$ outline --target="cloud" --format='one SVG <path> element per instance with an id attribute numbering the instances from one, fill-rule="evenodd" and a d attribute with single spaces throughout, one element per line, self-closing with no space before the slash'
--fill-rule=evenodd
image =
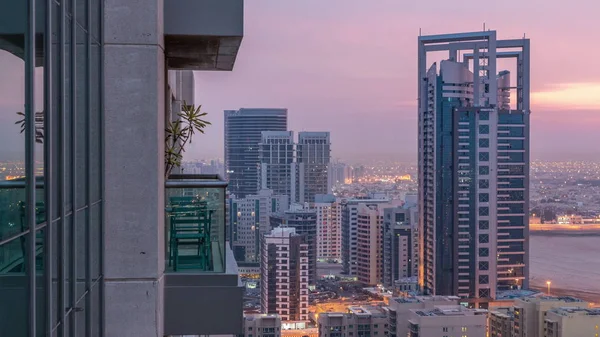
<path id="1" fill-rule="evenodd" d="M 549 107 L 567 109 L 600 109 L 600 83 L 595 83 L 564 83 L 555 85 L 548 89 L 541 91 L 531 93 L 532 104 L 542 107 Z"/>

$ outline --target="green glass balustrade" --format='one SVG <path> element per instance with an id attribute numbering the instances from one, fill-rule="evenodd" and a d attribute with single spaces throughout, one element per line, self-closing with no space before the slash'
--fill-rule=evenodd
<path id="1" fill-rule="evenodd" d="M 225 263 L 225 183 L 218 176 L 198 175 L 172 175 L 168 180 L 166 186 L 166 258 L 167 270 L 174 272 L 223 272 Z"/>

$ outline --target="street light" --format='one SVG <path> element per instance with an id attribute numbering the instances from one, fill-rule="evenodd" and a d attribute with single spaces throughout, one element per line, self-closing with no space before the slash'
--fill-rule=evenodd
<path id="1" fill-rule="evenodd" d="M 548 281 L 546 282 L 547 286 L 547 291 L 548 295 L 550 295 L 550 291 L 551 281 Z"/>

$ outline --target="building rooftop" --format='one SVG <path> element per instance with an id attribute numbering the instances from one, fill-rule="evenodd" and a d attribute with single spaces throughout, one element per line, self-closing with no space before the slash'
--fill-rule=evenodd
<path id="1" fill-rule="evenodd" d="M 296 233 L 295 228 L 291 227 L 279 227 L 272 229 L 271 233 L 265 236 L 270 237 L 287 237 Z"/>
<path id="2" fill-rule="evenodd" d="M 507 318 L 514 318 L 514 312 L 511 307 L 498 307 L 490 310 L 489 313 L 494 316 L 502 317 Z"/>
<path id="3" fill-rule="evenodd" d="M 574 297 L 566 296 L 547 296 L 543 295 L 545 296 L 539 296 L 527 297 L 521 298 L 522 301 L 530 303 L 541 302 L 547 302 L 562 301 L 568 303 L 583 303 L 584 301 L 580 299 Z"/>
<path id="4" fill-rule="evenodd" d="M 498 291 L 496 296 L 496 300 L 513 300 L 519 298 L 532 297 L 537 296 L 541 294 L 539 291 L 533 290 L 524 289 L 520 289 L 518 290 L 512 290 Z"/>
<path id="5" fill-rule="evenodd" d="M 451 302 L 456 303 L 460 298 L 456 296 L 413 296 L 409 297 L 397 297 L 392 299 L 398 303 L 415 303 L 436 302 Z"/>
<path id="6" fill-rule="evenodd" d="M 600 308 L 590 308 L 570 307 L 560 307 L 558 308 L 554 308 L 549 311 L 561 316 L 600 316 Z"/>
<path id="7" fill-rule="evenodd" d="M 347 308 L 349 312 L 350 313 L 361 316 L 386 317 L 387 317 L 387 315 L 384 309 L 384 308 L 377 306 L 351 306 Z"/>
<path id="8" fill-rule="evenodd" d="M 394 280 L 394 284 L 401 284 L 414 283 L 418 283 L 418 277 L 414 276 L 412 277 L 407 277 L 401 278 L 395 281 Z"/>
<path id="9" fill-rule="evenodd" d="M 410 310 L 420 316 L 426 316 L 430 317 L 439 316 L 469 316 L 477 314 L 486 313 L 488 310 L 480 309 L 468 309 L 460 305 L 445 305 L 441 306 L 437 306 L 431 309 Z"/>
<path id="10" fill-rule="evenodd" d="M 245 314 L 244 316 L 245 320 L 250 321 L 252 321 L 256 319 L 268 319 L 270 318 L 275 319 L 279 318 L 279 315 L 277 314 Z"/>

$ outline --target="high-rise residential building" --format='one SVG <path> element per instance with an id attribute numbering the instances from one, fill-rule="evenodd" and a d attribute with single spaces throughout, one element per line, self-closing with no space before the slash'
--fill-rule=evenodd
<path id="1" fill-rule="evenodd" d="M 309 264 L 308 255 L 309 245 L 306 240 L 307 235 L 297 234 L 295 228 L 279 227 L 272 230 L 270 234 L 263 235 L 261 249 L 261 311 L 266 314 L 278 314 L 283 321 L 295 321 L 308 320 L 308 291 L 309 277 L 308 272 Z"/>
<path id="2" fill-rule="evenodd" d="M 530 110 L 529 39 L 497 40 L 495 31 L 480 32 L 429 36 L 420 36 L 418 40 L 419 132 L 419 211 L 420 263 L 419 283 L 424 292 L 429 294 L 456 295 L 483 304 L 496 296 L 496 291 L 528 286 L 528 256 L 529 116 Z M 507 71 L 497 72 L 497 60 L 507 58 L 516 60 L 516 78 L 512 81 Z M 448 51 L 447 59 L 429 66 L 426 62 L 428 52 Z M 514 106 L 509 104 L 509 95 L 512 88 L 517 93 Z"/>
<path id="3" fill-rule="evenodd" d="M 229 184 L 228 188 L 231 194 L 235 194 L 239 198 L 243 198 L 247 195 L 257 194 L 260 189 L 259 184 L 260 161 L 259 156 L 259 145 L 262 140 L 262 131 L 287 131 L 287 109 L 271 109 L 267 108 L 255 109 L 242 108 L 238 110 L 225 110 L 224 115 L 225 130 L 224 134 L 225 162 L 225 169 L 227 180 Z"/>
<path id="4" fill-rule="evenodd" d="M 370 285 L 375 285 L 381 283 L 383 276 L 383 220 L 384 216 L 383 212 L 383 208 L 379 208 L 375 205 L 360 204 L 358 208 L 357 217 L 357 271 L 358 281 Z"/>
<path id="5" fill-rule="evenodd" d="M 409 207 L 405 204 L 403 207 L 385 208 L 383 211 L 383 284 L 391 288 L 397 280 L 418 276 L 418 250 L 417 233 L 416 229 L 417 225 L 417 213 L 418 211 L 416 207 Z"/>
<path id="6" fill-rule="evenodd" d="M 317 216 L 317 259 L 328 261 L 330 260 L 341 261 L 341 205 L 334 195 L 316 195 L 315 202 L 309 203 L 307 208 L 315 212 Z"/>
<path id="7" fill-rule="evenodd" d="M 350 306 L 347 313 L 340 313 L 326 312 L 318 314 L 318 319 L 319 337 L 332 337 L 355 336 L 386 336 L 388 331 L 388 317 L 387 312 L 384 308 L 375 306 Z"/>
<path id="8" fill-rule="evenodd" d="M 244 332 L 243 337 L 251 337 L 255 336 L 268 337 L 281 337 L 281 317 L 276 314 L 247 314 L 244 318 Z"/>
<path id="9" fill-rule="evenodd" d="M 2 113 L 15 122 L 2 122 L 0 162 L 12 162 L 15 173 L 11 179 L 0 179 L 0 336 L 36 337 L 41 336 L 81 337 L 100 336 L 236 335 L 243 333 L 243 293 L 232 252 L 225 241 L 225 183 L 214 176 L 165 175 L 165 124 L 194 102 L 194 70 L 232 70 L 243 35 L 243 1 L 128 1 L 80 0 L 76 1 L 0 1 L 0 53 Z M 186 237 L 181 228 L 191 224 L 198 229 Z M 16 112 L 24 114 L 24 132 L 15 123 L 21 118 Z"/>
<path id="10" fill-rule="evenodd" d="M 331 145 L 329 132 L 299 132 L 296 152 L 297 170 L 297 196 L 296 201 L 301 203 L 314 201 L 315 195 L 320 194 L 330 194 L 332 185 L 328 171 L 331 157 Z"/>
<path id="11" fill-rule="evenodd" d="M 292 202 L 296 194 L 296 175 L 294 143 L 293 131 L 263 131 L 261 134 L 261 141 L 259 145 L 259 187 L 262 189 L 272 189 L 276 195 L 287 195 Z"/>
<path id="12" fill-rule="evenodd" d="M 289 209 L 288 195 L 276 195 L 271 189 L 260 190 L 257 195 L 248 195 L 244 198 L 240 199 L 232 197 L 227 200 L 228 204 L 228 224 L 230 242 L 236 261 L 248 263 L 260 263 L 260 243 L 261 233 L 270 233 L 270 218 L 271 214 L 285 211 Z"/>
<path id="13" fill-rule="evenodd" d="M 342 221 L 341 225 L 342 239 L 342 256 L 343 274 L 350 276 L 358 276 L 358 209 L 361 204 L 368 206 L 380 207 L 387 204 L 387 207 L 394 207 L 388 203 L 390 203 L 390 199 L 343 199 L 340 201 L 342 208 Z"/>
<path id="14" fill-rule="evenodd" d="M 308 244 L 308 266 L 309 284 L 312 286 L 316 284 L 317 276 L 317 215 L 315 211 L 303 209 L 301 205 L 296 204 L 291 206 L 290 210 L 280 213 L 272 214 L 270 217 L 270 222 L 271 228 L 284 227 L 294 228 L 296 233 L 300 235 L 306 235 L 306 241 Z"/>

